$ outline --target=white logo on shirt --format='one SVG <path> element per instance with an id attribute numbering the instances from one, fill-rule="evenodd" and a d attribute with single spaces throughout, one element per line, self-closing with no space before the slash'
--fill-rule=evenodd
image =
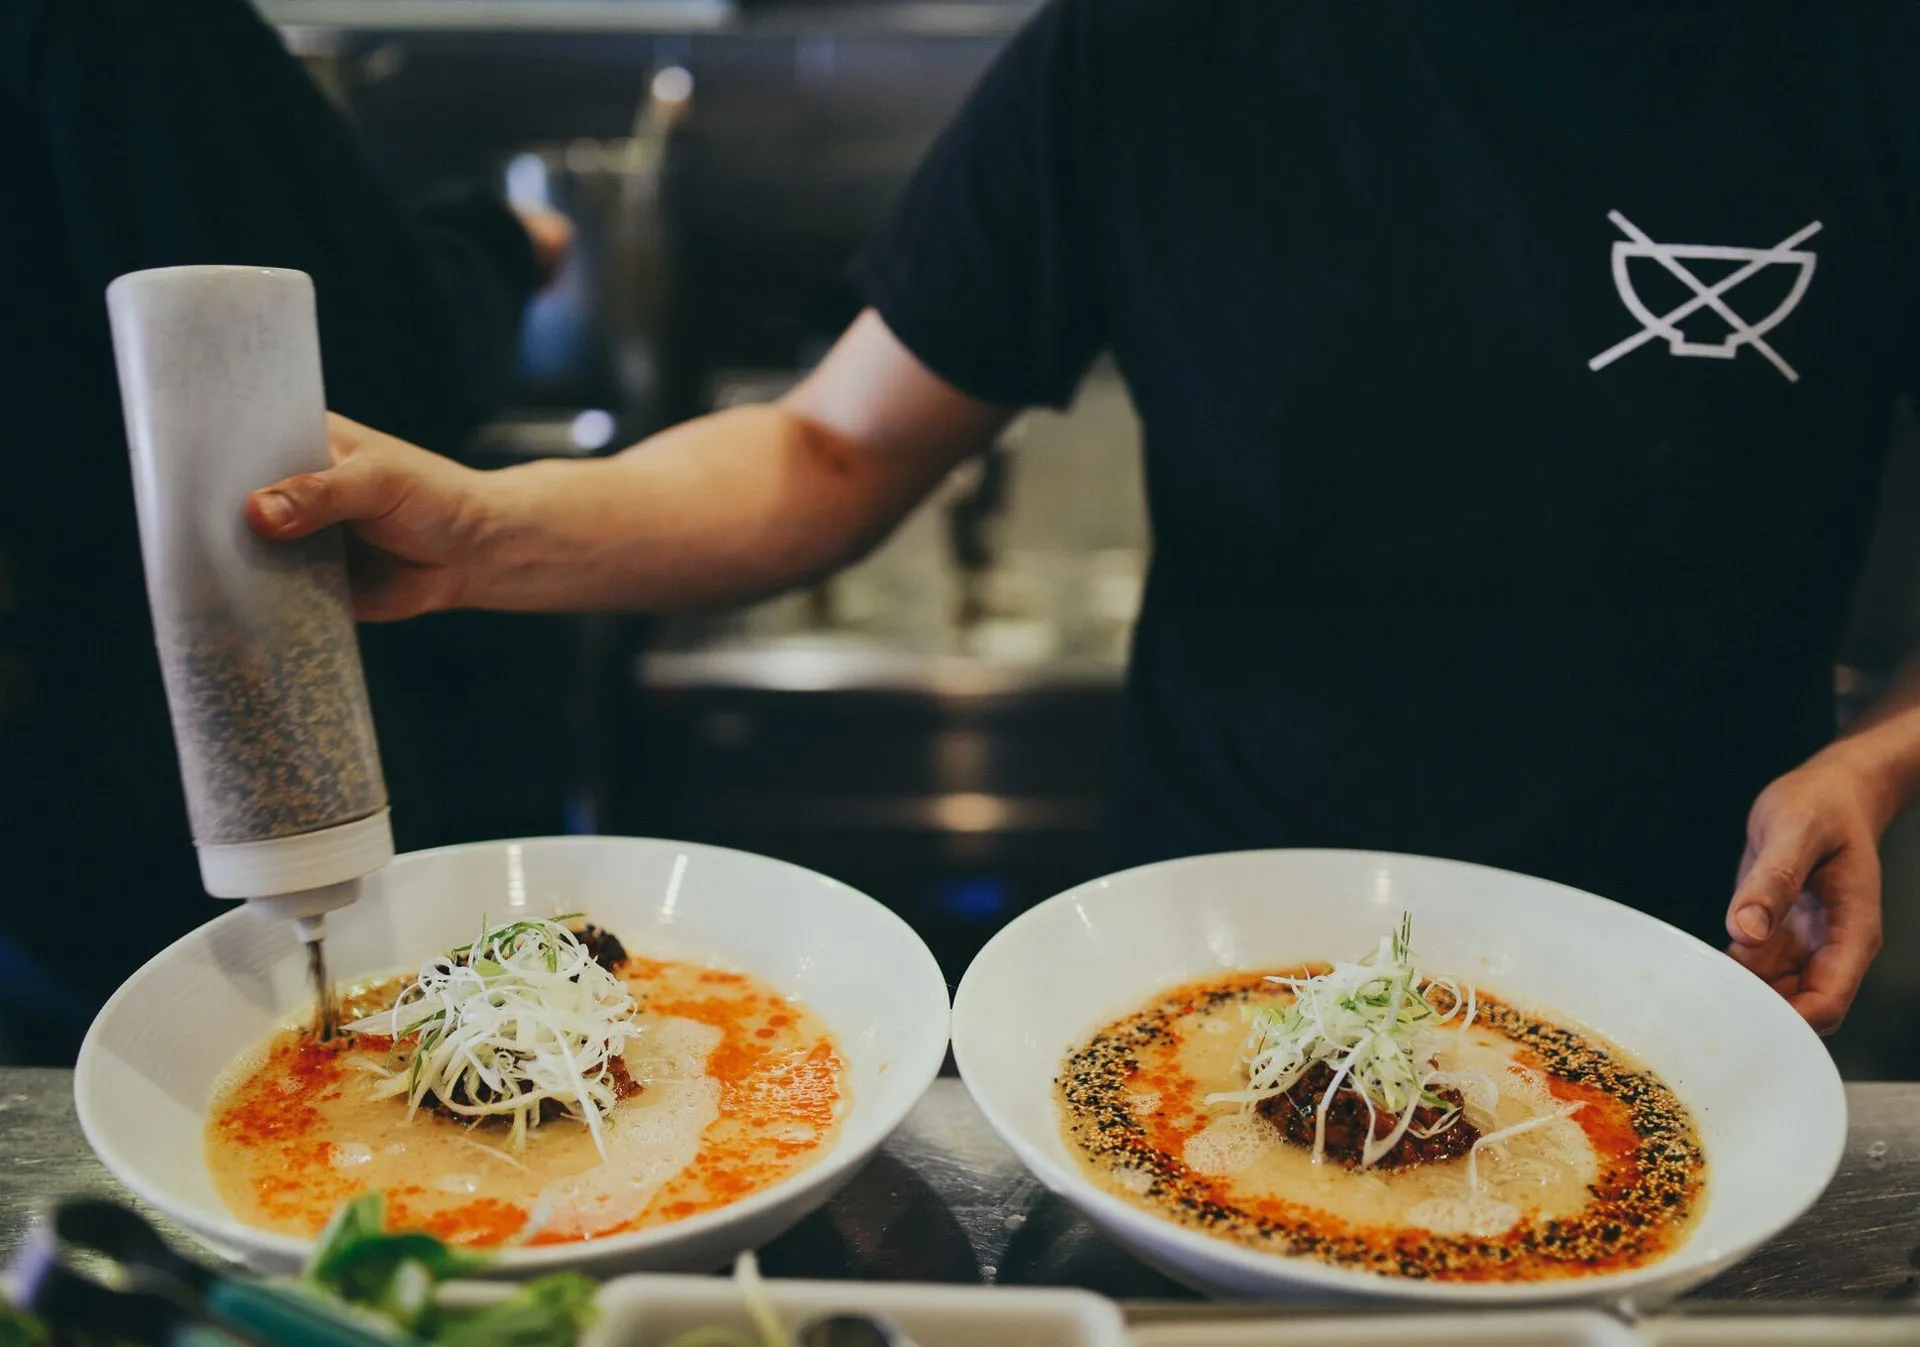
<path id="1" fill-rule="evenodd" d="M 1598 371 L 1656 337 L 1666 339 L 1671 355 L 1733 360 L 1742 346 L 1751 346 L 1774 365 L 1788 380 L 1797 382 L 1798 374 L 1764 337 L 1794 310 L 1809 286 L 1817 260 L 1816 254 L 1797 247 L 1823 228 L 1817 220 L 1770 249 L 1658 244 L 1616 210 L 1608 218 L 1629 238 L 1613 243 L 1612 268 L 1618 294 L 1629 312 L 1643 324 L 1642 330 L 1589 360 L 1589 370 Z M 1786 263 L 1800 268 L 1790 291 L 1773 311 L 1757 323 L 1748 323 L 1722 296 L 1767 267 Z M 1633 258 L 1651 258 L 1693 290 L 1694 297 L 1663 315 L 1654 315 L 1635 291 L 1628 266 Z M 1709 307 L 1728 324 L 1728 335 L 1718 343 L 1689 342 L 1678 324 L 1703 307 Z M 1684 265 L 1687 260 L 1731 261 L 1744 264 L 1708 286 Z"/>

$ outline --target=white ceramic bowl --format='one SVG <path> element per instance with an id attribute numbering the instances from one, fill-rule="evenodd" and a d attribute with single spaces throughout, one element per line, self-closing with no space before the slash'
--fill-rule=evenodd
<path id="1" fill-rule="evenodd" d="M 656 1228 L 588 1241 L 505 1251 L 500 1268 L 513 1273 L 564 1265 L 596 1270 L 709 1270 L 779 1234 L 824 1202 L 900 1123 L 939 1071 L 948 1038 L 947 985 L 932 955 L 905 923 L 881 905 L 844 885 L 793 865 L 721 848 L 645 839 L 568 837 L 474 844 L 404 855 L 368 882 L 359 902 L 328 917 L 327 953 L 337 980 L 401 968 L 470 939 L 480 916 L 581 909 L 637 952 L 705 961 L 756 975 L 817 1011 L 837 1038 L 847 1069 L 851 1105 L 834 1148 L 811 1169 L 726 1207 Z M 291 931 L 237 910 L 210 922 L 160 953 L 123 985 L 98 1015 L 80 1051 L 75 1080 L 77 1114 L 89 1142 L 108 1169 L 137 1195 L 216 1248 L 264 1269 L 286 1269 L 305 1256 L 311 1241 L 252 1229 L 233 1218 L 212 1187 L 203 1154 L 205 1114 L 216 1080 L 237 1057 L 309 1007 L 304 953 Z"/>
<path id="2" fill-rule="evenodd" d="M 1267 851 L 1200 857 L 1145 867 L 1085 884 L 1026 912 L 990 941 L 968 970 L 955 998 L 954 1047 L 961 1074 L 988 1119 L 1036 1176 L 1136 1254 L 1186 1283 L 1219 1295 L 1410 1298 L 1488 1304 L 1596 1298 L 1656 1301 L 1709 1278 L 1783 1229 L 1818 1198 L 1838 1166 L 1847 1133 L 1843 1088 L 1824 1046 L 1782 999 L 1719 951 L 1633 909 L 1553 883 L 1478 866 L 1411 856 L 1337 851 Z M 1208 973 L 1349 956 L 1371 949 L 1405 909 L 1413 915 L 1416 951 L 1433 973 L 1464 978 L 1603 1035 L 1638 1057 L 1676 1091 L 1700 1124 L 1708 1160 L 1706 1208 L 1689 1239 L 1666 1259 L 1642 1269 L 1577 1279 L 1515 1284 L 1417 1282 L 1262 1252 L 1175 1225 L 1104 1192 L 1083 1175 L 1059 1137 L 1051 1081 L 1069 1048 L 1104 1023 L 1136 1009 L 1158 990 Z"/>

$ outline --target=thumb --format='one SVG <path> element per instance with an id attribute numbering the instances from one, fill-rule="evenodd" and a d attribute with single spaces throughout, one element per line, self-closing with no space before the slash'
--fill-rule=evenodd
<path id="1" fill-rule="evenodd" d="M 1755 841 L 1753 860 L 1740 881 L 1729 906 L 1725 929 L 1736 944 L 1751 947 L 1763 945 L 1778 929 L 1806 887 L 1809 876 L 1825 855 L 1825 849 L 1810 820 L 1797 818 L 1768 823 Z"/>
<path id="2" fill-rule="evenodd" d="M 303 538 L 329 525 L 381 517 L 394 507 L 401 487 L 376 455 L 356 454 L 340 460 L 327 470 L 289 477 L 252 493 L 245 502 L 245 516 L 254 532 L 268 541 L 290 541 Z"/>

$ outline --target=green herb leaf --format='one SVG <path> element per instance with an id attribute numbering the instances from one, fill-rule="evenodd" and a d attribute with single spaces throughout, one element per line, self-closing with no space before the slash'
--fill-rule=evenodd
<path id="1" fill-rule="evenodd" d="M 582 1330 L 595 1318 L 597 1285 L 589 1278 L 576 1274 L 558 1274 L 528 1283 L 502 1302 L 472 1310 L 438 1312 L 428 1339 L 445 1347 L 572 1347 Z"/>
<path id="2" fill-rule="evenodd" d="M 479 1273 L 489 1265 L 486 1259 L 452 1249 L 425 1233 L 387 1233 L 384 1228 L 386 1204 L 383 1193 L 366 1194 L 342 1206 L 319 1238 L 314 1255 L 302 1275 L 307 1282 L 351 1304 L 378 1309 L 405 1327 L 412 1327 L 429 1303 L 432 1282 Z"/>
<path id="3" fill-rule="evenodd" d="M 0 1347 L 47 1347 L 52 1340 L 46 1329 L 35 1319 L 0 1303 Z"/>

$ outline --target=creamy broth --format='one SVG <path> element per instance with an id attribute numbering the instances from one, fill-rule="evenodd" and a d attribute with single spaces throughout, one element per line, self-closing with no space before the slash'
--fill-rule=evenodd
<path id="1" fill-rule="evenodd" d="M 1480 1072 L 1498 1084 L 1497 1101 L 1468 1098 L 1466 1118 L 1484 1135 L 1579 1104 L 1578 1111 L 1481 1149 L 1471 1162 L 1464 1156 L 1388 1172 L 1315 1161 L 1309 1148 L 1287 1140 L 1265 1116 L 1237 1104 L 1207 1105 L 1206 1095 L 1244 1087 L 1241 1058 L 1248 1007 L 1288 1004 L 1293 994 L 1255 973 L 1230 975 L 1176 989 L 1096 1034 L 1066 1058 L 1056 1093 L 1065 1137 L 1083 1167 L 1108 1190 L 1159 1214 L 1240 1242 L 1405 1276 L 1469 1280 L 1511 1280 L 1579 1275 L 1645 1264 L 1676 1246 L 1703 1199 L 1703 1160 L 1693 1120 L 1669 1089 L 1610 1043 L 1562 1028 L 1483 994 L 1473 1029 L 1449 1037 L 1436 1062 L 1443 1070 Z"/>
<path id="2" fill-rule="evenodd" d="M 607 1116 L 604 1163 L 584 1123 L 554 1118 L 533 1129 L 524 1150 L 507 1147 L 504 1124 L 485 1122 L 476 1127 L 421 1109 L 409 1119 L 405 1099 L 371 1099 L 368 1065 L 389 1063 L 389 1040 L 365 1036 L 320 1045 L 303 1030 L 285 1030 L 230 1074 L 210 1111 L 206 1152 L 216 1188 L 229 1207 L 250 1226 L 296 1234 L 317 1234 L 340 1202 L 376 1189 L 388 1195 L 389 1224 L 472 1245 L 565 1242 L 659 1225 L 727 1204 L 807 1169 L 829 1150 L 848 1104 L 838 1048 L 818 1017 L 749 976 L 687 964 L 634 958 L 618 969 L 640 1004 L 641 1034 L 625 1050 L 626 1072 L 642 1086 Z M 348 1018 L 390 1005 L 404 978 L 354 992 Z"/>

